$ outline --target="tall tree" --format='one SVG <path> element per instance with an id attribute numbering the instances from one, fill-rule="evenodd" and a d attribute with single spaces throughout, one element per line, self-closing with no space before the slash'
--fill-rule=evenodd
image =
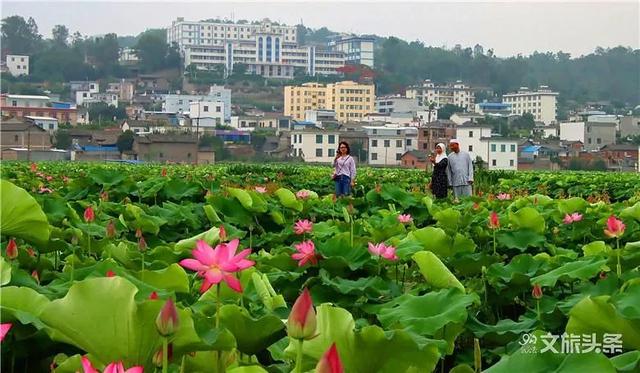
<path id="1" fill-rule="evenodd" d="M 62 25 L 56 25 L 52 30 L 53 39 L 54 45 L 59 46 L 64 46 L 66 47 L 68 42 L 69 36 L 70 38 L 69 30 L 66 26 Z"/>
<path id="2" fill-rule="evenodd" d="M 166 32 L 163 30 L 148 30 L 139 36 L 138 41 L 134 47 L 136 53 L 140 60 L 141 67 L 147 71 L 155 71 L 163 68 L 166 64 L 166 59 L 168 52 L 168 46 L 166 40 Z"/>
<path id="3" fill-rule="evenodd" d="M 38 32 L 38 28 L 32 17 L 27 22 L 22 16 L 10 16 L 2 20 L 1 31 L 1 41 L 3 48 L 8 50 L 11 54 L 22 54 L 31 55 L 37 52 L 42 37 Z"/>

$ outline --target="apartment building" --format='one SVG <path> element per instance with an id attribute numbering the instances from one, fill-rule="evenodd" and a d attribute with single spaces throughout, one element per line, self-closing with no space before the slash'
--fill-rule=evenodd
<path id="1" fill-rule="evenodd" d="M 525 113 L 531 113 L 536 121 L 541 121 L 548 125 L 556 123 L 557 103 L 558 92 L 554 92 L 547 86 L 542 85 L 535 92 L 527 87 L 522 87 L 516 92 L 503 95 L 503 103 L 510 105 L 511 111 L 510 113 L 514 115 L 521 115 Z"/>
<path id="2" fill-rule="evenodd" d="M 420 110 L 426 109 L 418 98 L 409 98 L 401 96 L 382 96 L 380 97 L 376 97 L 375 104 L 375 112 L 380 113 L 396 113 L 400 112 L 407 113 L 416 113 Z"/>
<path id="3" fill-rule="evenodd" d="M 615 144 L 616 140 L 616 123 L 610 122 L 594 122 L 588 121 L 586 122 L 566 122 L 560 123 L 560 131 L 559 129 L 560 140 L 569 141 L 580 141 L 584 146 L 584 151 L 597 151 L 606 145 Z"/>
<path id="4" fill-rule="evenodd" d="M 369 164 L 373 165 L 392 166 L 401 165 L 401 156 L 408 151 L 415 150 L 418 142 L 417 138 L 418 134 L 416 127 L 408 127 L 390 126 L 386 127 L 380 126 L 363 126 L 362 128 L 365 132 L 369 140 L 368 146 L 369 152 Z"/>
<path id="5" fill-rule="evenodd" d="M 405 94 L 406 98 L 413 98 L 417 99 L 424 105 L 428 105 L 428 103 L 434 103 L 436 108 L 440 108 L 447 104 L 463 107 L 467 111 L 473 111 L 475 102 L 475 94 L 473 89 L 459 80 L 452 84 L 441 85 L 437 85 L 427 78 L 420 86 L 412 86 L 406 89 Z"/>
<path id="6" fill-rule="evenodd" d="M 202 95 L 168 94 L 164 96 L 163 111 L 175 113 L 182 112 L 186 112 L 190 110 L 190 105 L 192 102 L 205 101 L 219 101 L 223 103 L 224 107 L 224 121 L 229 121 L 231 118 L 231 90 L 222 86 L 213 85 L 211 86 L 208 94 Z"/>
<path id="7" fill-rule="evenodd" d="M 25 55 L 10 55 L 8 54 L 5 61 L 8 72 L 13 76 L 29 75 L 29 56 Z"/>
<path id="8" fill-rule="evenodd" d="M 516 139 L 504 138 L 497 136 L 492 136 L 491 127 L 469 123 L 457 126 L 457 130 L 456 137 L 460 144 L 460 149 L 468 152 L 474 162 L 479 157 L 485 162 L 489 170 L 518 170 L 518 142 Z"/>
<path id="9" fill-rule="evenodd" d="M 374 39 L 369 37 L 361 37 L 353 35 L 341 35 L 334 38 L 328 43 L 331 50 L 338 51 L 344 53 L 344 59 L 346 64 L 365 65 L 374 68 Z"/>
<path id="10" fill-rule="evenodd" d="M 344 53 L 314 46 L 298 46 L 296 38 L 296 27 L 276 24 L 266 19 L 258 23 L 239 23 L 212 21 L 195 22 L 177 18 L 167 30 L 167 42 L 177 44 L 184 59 L 184 66 L 194 65 L 199 69 L 207 70 L 222 65 L 226 73 L 230 74 L 236 64 L 246 64 L 249 73 L 256 74 L 271 78 L 293 78 L 296 69 L 303 69 L 309 75 L 324 74 L 328 75 L 339 74 L 338 68 L 344 66 Z"/>
<path id="11" fill-rule="evenodd" d="M 322 109 L 333 110 L 336 114 L 336 120 L 340 122 L 355 121 L 361 120 L 367 114 L 373 112 L 374 108 L 375 92 L 375 85 L 361 84 L 351 81 L 343 81 L 326 85 L 315 83 L 306 83 L 299 86 L 286 86 L 284 89 L 284 116 L 290 116 L 296 120 L 305 120 L 305 111 Z"/>
<path id="12" fill-rule="evenodd" d="M 305 162 L 320 163 L 332 163 L 335 156 L 337 147 L 340 140 L 340 133 L 337 131 L 328 131 L 316 128 L 307 128 L 302 130 L 295 130 L 290 132 L 291 140 L 291 146 L 294 156 L 302 157 Z"/>

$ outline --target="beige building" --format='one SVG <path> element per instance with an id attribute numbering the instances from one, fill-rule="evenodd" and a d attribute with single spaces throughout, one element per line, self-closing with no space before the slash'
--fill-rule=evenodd
<path id="1" fill-rule="evenodd" d="M 511 114 L 516 115 L 521 115 L 525 113 L 531 113 L 536 121 L 541 121 L 548 125 L 556 123 L 557 100 L 558 92 L 552 92 L 547 86 L 542 86 L 536 91 L 529 90 L 529 87 L 522 87 L 516 92 L 503 95 L 503 103 L 511 105 Z"/>
<path id="2" fill-rule="evenodd" d="M 443 85 L 437 85 L 428 79 L 423 82 L 421 86 L 412 86 L 406 89 L 405 94 L 406 98 L 418 99 L 420 103 L 426 106 L 430 103 L 434 103 L 436 108 L 440 108 L 447 104 L 454 105 L 461 107 L 468 111 L 473 111 L 475 102 L 475 94 L 472 88 L 466 85 L 459 80 L 453 84 Z"/>
<path id="3" fill-rule="evenodd" d="M 306 83 L 299 86 L 286 86 L 284 89 L 284 116 L 290 116 L 296 120 L 305 120 L 305 111 L 322 109 L 333 110 L 336 114 L 336 118 L 339 122 L 356 121 L 360 120 L 367 114 L 374 112 L 375 96 L 375 85 L 361 84 L 351 81 L 343 81 L 335 83 L 324 85 L 316 83 Z"/>
<path id="4" fill-rule="evenodd" d="M 293 156 L 301 157 L 305 162 L 318 163 L 332 163 L 335 157 L 336 152 L 340 139 L 340 133 L 337 131 L 327 131 L 315 128 L 311 129 L 290 131 L 291 147 L 293 151 Z"/>

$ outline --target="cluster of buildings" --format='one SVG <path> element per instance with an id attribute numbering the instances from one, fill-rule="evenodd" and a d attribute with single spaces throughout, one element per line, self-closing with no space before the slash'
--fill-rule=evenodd
<path id="1" fill-rule="evenodd" d="M 247 72 L 269 78 L 291 79 L 298 69 L 308 75 L 339 75 L 338 69 L 348 64 L 363 64 L 372 67 L 374 62 L 373 51 L 374 40 L 370 38 L 346 35 L 337 36 L 326 45 L 302 45 L 298 43 L 297 28 L 272 22 L 267 19 L 260 22 L 247 23 L 223 22 L 214 20 L 204 21 L 187 21 L 179 16 L 167 30 L 167 42 L 171 44 L 176 43 L 184 60 L 184 67 L 192 65 L 201 70 L 211 70 L 219 66 L 223 67 L 226 75 L 231 74 L 237 64 L 247 65 Z"/>

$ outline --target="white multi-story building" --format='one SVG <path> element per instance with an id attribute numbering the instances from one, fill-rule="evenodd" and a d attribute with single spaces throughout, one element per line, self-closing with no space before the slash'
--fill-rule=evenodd
<path id="1" fill-rule="evenodd" d="M 473 111 L 475 102 L 475 94 L 472 88 L 464 84 L 459 80 L 452 84 L 441 86 L 437 85 L 428 79 L 423 82 L 421 86 L 412 86 L 406 89 L 405 94 L 407 98 L 417 98 L 423 105 L 427 106 L 431 103 L 434 103 L 436 108 L 440 108 L 447 104 L 454 105 L 461 107 L 468 111 Z"/>
<path id="2" fill-rule="evenodd" d="M 182 18 L 178 18 L 167 31 L 167 40 L 169 44 L 176 42 L 183 56 L 185 66 L 194 65 L 199 69 L 207 70 L 222 66 L 226 74 L 230 74 L 237 63 L 246 65 L 249 73 L 275 78 L 293 78 L 296 69 L 303 69 L 308 75 L 325 74 L 339 74 L 337 69 L 344 66 L 344 52 L 321 49 L 314 46 L 299 47 L 296 38 L 296 26 L 277 25 L 266 19 L 259 23 L 245 24 L 207 21 L 199 22 L 186 21 Z"/>
<path id="3" fill-rule="evenodd" d="M 330 163 L 334 160 L 339 141 L 340 132 L 336 131 L 329 131 L 313 128 L 314 129 L 295 130 L 290 132 L 293 156 L 298 156 L 303 158 L 305 162 L 320 163 Z"/>
<path id="4" fill-rule="evenodd" d="M 417 127 L 387 126 L 363 126 L 362 128 L 365 132 L 368 138 L 369 160 L 369 164 L 374 165 L 380 165 L 393 166 L 401 164 L 401 157 L 405 152 L 417 149 Z"/>
<path id="5" fill-rule="evenodd" d="M 215 127 L 224 123 L 225 118 L 224 107 L 224 103 L 220 101 L 194 101 L 190 103 L 189 112 L 189 116 L 191 119 L 191 123 L 192 127 L 209 128 Z"/>
<path id="6" fill-rule="evenodd" d="M 374 68 L 374 39 L 369 37 L 362 37 L 350 35 L 342 35 L 335 38 L 329 42 L 329 46 L 332 50 L 344 53 L 344 59 L 347 64 L 365 65 Z"/>
<path id="7" fill-rule="evenodd" d="M 584 121 L 580 122 L 566 122 L 560 123 L 560 140 L 567 141 L 578 141 L 582 142 L 585 151 L 596 151 L 606 145 L 615 144 L 616 138 L 616 128 L 617 124 L 614 122 L 599 122 Z"/>
<path id="8" fill-rule="evenodd" d="M 94 103 L 102 102 L 115 107 L 118 107 L 118 95 L 113 93 L 93 93 L 89 91 L 76 91 L 76 105 L 88 105 Z"/>
<path id="9" fill-rule="evenodd" d="M 474 162 L 479 156 L 487 165 L 488 169 L 493 170 L 517 170 L 518 164 L 518 144 L 518 140 L 492 136 L 491 127 L 482 125 L 470 124 L 457 125 L 456 139 L 459 141 L 460 149 L 468 152 Z"/>
<path id="10" fill-rule="evenodd" d="M 58 130 L 58 119 L 50 117 L 30 116 L 23 117 L 28 121 L 36 125 L 52 134 Z"/>
<path id="11" fill-rule="evenodd" d="M 503 95 L 503 103 L 511 105 L 511 114 L 516 115 L 521 115 L 527 113 L 531 113 L 536 121 L 541 121 L 547 124 L 552 124 L 556 123 L 557 104 L 557 99 L 558 93 L 553 91 L 547 86 L 540 86 L 538 90 L 533 91 L 526 87 L 522 87 L 516 92 Z"/>
<path id="12" fill-rule="evenodd" d="M 6 55 L 6 66 L 10 74 L 14 76 L 29 75 L 29 56 L 23 55 Z"/>
<path id="13" fill-rule="evenodd" d="M 375 104 L 375 109 L 377 113 L 396 113 L 400 112 L 409 113 L 416 113 L 420 110 L 426 109 L 418 98 L 409 98 L 401 96 L 383 96 L 379 97 L 376 97 Z"/>
<path id="14" fill-rule="evenodd" d="M 190 95 L 170 94 L 164 95 L 163 111 L 175 113 L 189 111 L 191 102 L 204 101 L 221 101 L 224 105 L 225 122 L 231 120 L 231 90 L 222 86 L 215 85 L 210 87 L 210 92 L 206 95 Z"/>

